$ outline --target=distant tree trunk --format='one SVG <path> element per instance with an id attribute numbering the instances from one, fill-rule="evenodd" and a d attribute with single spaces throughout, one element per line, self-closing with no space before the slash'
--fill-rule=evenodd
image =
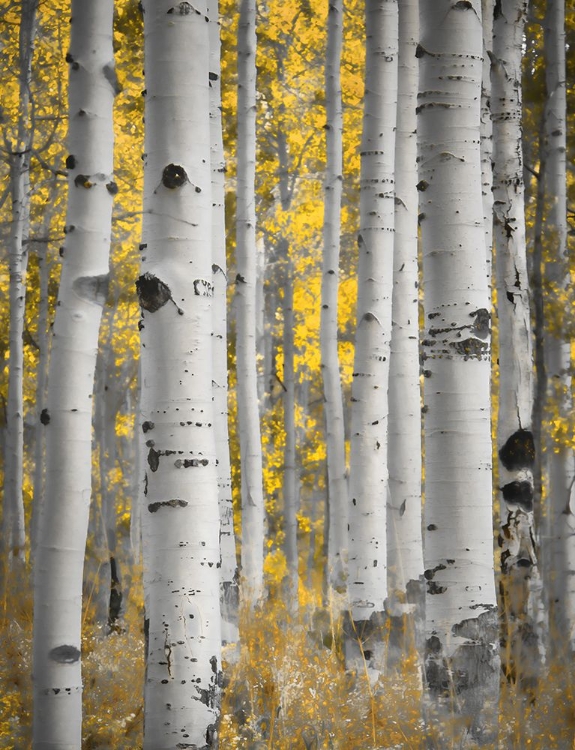
<path id="1" fill-rule="evenodd" d="M 345 590 L 347 555 L 347 486 L 343 405 L 338 350 L 338 302 L 341 217 L 341 201 L 343 181 L 342 148 L 343 121 L 340 70 L 343 30 L 343 0 L 330 0 L 328 6 L 326 68 L 325 78 L 326 104 L 326 145 L 327 157 L 324 193 L 323 249 L 320 336 L 321 369 L 323 381 L 328 483 L 329 521 L 328 560 L 327 564 L 329 583 L 336 590 Z"/>
<path id="2" fill-rule="evenodd" d="M 145 473 L 142 514 L 147 653 L 144 699 L 144 750 L 175 749 L 177 742 L 189 747 L 211 747 L 216 743 L 221 679 L 220 562 L 220 522 L 213 394 L 213 309 L 211 160 L 210 156 L 209 31 L 206 1 L 174 6 L 172 0 L 143 0 L 146 78 L 143 252 L 137 287 L 141 310 L 141 433 L 145 441 Z"/>
<path id="3" fill-rule="evenodd" d="M 545 114 L 545 178 L 548 212 L 545 223 L 545 233 L 551 259 L 545 270 L 546 281 L 550 286 L 553 301 L 544 312 L 547 325 L 545 341 L 547 372 L 551 398 L 561 420 L 567 420 L 573 410 L 571 364 L 571 342 L 565 324 L 565 305 L 572 304 L 571 281 L 567 242 L 568 235 L 566 181 L 566 73 L 565 50 L 565 0 L 548 0 L 545 21 L 545 47 L 547 98 Z M 548 492 L 551 540 L 547 558 L 551 576 L 550 609 L 552 637 L 550 643 L 557 656 L 566 643 L 571 651 L 575 650 L 575 459 L 572 450 L 562 441 L 552 440 L 548 452 L 549 488 Z"/>
<path id="4" fill-rule="evenodd" d="M 501 550 L 501 604 L 503 609 L 502 660 L 504 671 L 508 679 L 518 683 L 522 689 L 533 693 L 537 685 L 539 656 L 535 616 L 540 585 L 535 540 L 533 471 L 535 452 L 532 429 L 533 387 L 533 361 L 528 277 L 527 273 L 521 128 L 521 89 L 516 83 L 521 80 L 521 49 L 526 12 L 526 0 L 500 0 L 495 11 L 492 72 L 493 114 L 493 188 L 495 215 L 496 267 L 499 322 L 499 409 L 497 428 L 497 439 L 499 451 L 499 482 L 501 489 L 501 531 L 499 539 Z"/>
<path id="5" fill-rule="evenodd" d="M 242 531 L 241 563 L 242 573 L 242 599 L 252 606 L 261 598 L 263 591 L 263 553 L 265 510 L 263 492 L 261 435 L 258 404 L 256 351 L 256 293 L 257 283 L 255 187 L 256 117 L 256 0 L 241 0 L 238 35 L 237 205 L 236 228 L 237 275 L 236 280 L 237 328 L 236 356 L 237 360 L 237 393 L 241 467 Z"/>
<path id="6" fill-rule="evenodd" d="M 225 225 L 225 166 L 222 129 L 221 94 L 220 36 L 217 0 L 208 0 L 208 12 L 210 23 L 210 119 L 212 186 L 212 261 L 214 292 L 213 309 L 213 348 L 214 370 L 213 378 L 216 445 L 218 460 L 218 486 L 219 490 L 221 567 L 220 571 L 222 610 L 222 638 L 225 643 L 237 641 L 237 626 L 239 595 L 238 588 L 239 573 L 237 564 L 233 508 L 228 423 L 227 327 L 227 271 Z"/>
<path id="7" fill-rule="evenodd" d="M 10 171 L 12 210 L 9 246 L 10 351 L 8 384 L 6 449 L 4 461 L 3 530 L 3 540 L 9 566 L 16 561 L 23 563 L 25 559 L 25 532 L 23 490 L 24 430 L 23 374 L 24 370 L 23 338 L 26 290 L 26 276 L 29 253 L 28 241 L 30 204 L 30 159 L 33 135 L 30 123 L 31 83 L 31 68 L 36 32 L 37 0 L 23 0 L 21 9 L 19 39 L 19 92 L 20 104 L 16 139 L 10 159 Z"/>
<path id="8" fill-rule="evenodd" d="M 113 0 L 90 3 L 73 0 L 69 61 L 69 155 L 66 162 L 69 173 L 69 189 L 63 266 L 52 340 L 47 405 L 40 418 L 47 432 L 45 499 L 41 510 L 35 568 L 35 608 L 33 656 L 34 694 L 34 749 L 41 750 L 57 747 L 80 748 L 82 708 L 81 653 L 82 578 L 91 491 L 91 463 L 92 397 L 100 321 L 107 294 L 112 201 L 117 188 L 113 180 L 113 133 L 112 110 L 115 92 L 112 38 Z"/>
<path id="9" fill-rule="evenodd" d="M 363 654 L 370 666 L 377 670 L 382 669 L 384 604 L 387 594 L 387 564 L 386 509 L 388 493 L 387 449 L 388 445 L 388 388 L 391 330 L 391 314 L 393 283 L 394 205 L 395 192 L 394 175 L 398 66 L 398 3 L 368 0 L 366 4 L 366 62 L 363 136 L 361 149 L 359 258 L 356 345 L 352 386 L 349 529 L 349 576 L 348 585 L 353 629 L 362 643 Z"/>
<path id="10" fill-rule="evenodd" d="M 37 332 L 37 340 L 39 352 L 36 374 L 36 426 L 34 456 L 33 495 L 32 514 L 30 528 L 30 559 L 33 560 L 38 539 L 38 523 L 44 491 L 45 461 L 45 429 L 40 420 L 41 414 L 46 405 L 46 397 L 49 355 L 49 334 L 48 319 L 50 270 L 51 266 L 49 236 L 54 214 L 54 194 L 51 190 L 50 200 L 46 205 L 41 233 L 36 250 L 38 263 L 39 283 L 39 302 Z"/>
<path id="11" fill-rule="evenodd" d="M 389 610 L 391 615 L 390 656 L 407 656 L 409 652 L 422 645 L 424 608 L 421 482 L 422 465 L 419 342 L 419 321 L 418 224 L 416 105 L 418 88 L 418 67 L 415 52 L 419 36 L 418 0 L 403 0 L 399 5 L 398 103 L 395 160 L 395 225 L 391 352 L 389 382 L 389 443 L 388 448 L 389 482 L 388 517 L 387 521 Z"/>
<path id="12" fill-rule="evenodd" d="M 285 390 L 283 397 L 285 438 L 283 484 L 285 548 L 288 583 L 288 606 L 291 613 L 296 615 L 298 608 L 299 564 L 297 533 L 297 514 L 299 503 L 299 490 L 297 474 L 296 456 L 295 393 L 294 350 L 293 269 L 291 260 L 288 256 L 287 242 L 282 241 L 286 249 L 279 254 L 284 260 L 283 335 L 283 383 Z"/>
<path id="13" fill-rule="evenodd" d="M 427 583 L 426 616 L 426 705 L 430 744 L 440 747 L 493 743 L 496 736 L 499 674 L 497 605 L 494 585 L 490 408 L 490 319 L 483 222 L 479 144 L 482 65 L 482 18 L 480 0 L 453 4 L 451 0 L 440 0 L 420 5 L 421 35 L 417 53 L 420 60 L 420 88 L 418 109 L 420 216 L 423 250 L 425 332 L 423 341 L 425 424 L 425 576 Z"/>

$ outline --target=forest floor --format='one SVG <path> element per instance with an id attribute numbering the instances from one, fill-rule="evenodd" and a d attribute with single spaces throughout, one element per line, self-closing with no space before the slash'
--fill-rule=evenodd
<path id="1" fill-rule="evenodd" d="M 345 671 L 337 628 L 327 614 L 310 607 L 302 610 L 294 623 L 280 602 L 265 604 L 242 629 L 244 635 L 241 653 L 229 646 L 224 648 L 224 693 L 219 750 L 362 750 L 423 749 L 426 744 L 421 709 L 421 682 L 416 658 L 408 659 L 373 686 L 365 673 Z M 142 696 L 144 665 L 143 604 L 137 591 L 126 611 L 122 631 L 105 634 L 103 628 L 92 623 L 93 610 L 89 606 L 85 613 L 83 648 L 84 691 L 84 750 L 136 750 L 142 746 L 143 713 Z M 513 685 L 502 684 L 498 749 L 507 750 L 573 750 L 575 746 L 575 671 L 564 663 L 551 666 L 539 682 L 533 703 L 525 699 Z M 7 750 L 28 750 L 31 746 L 31 689 L 32 599 L 29 591 L 18 595 L 5 598 L 0 619 L 0 748 Z M 318 638 L 318 620 L 330 622 L 331 637 L 326 638 L 325 628 Z M 438 747 L 456 747 L 447 738 Z M 449 726 L 438 730 L 449 735 Z"/>

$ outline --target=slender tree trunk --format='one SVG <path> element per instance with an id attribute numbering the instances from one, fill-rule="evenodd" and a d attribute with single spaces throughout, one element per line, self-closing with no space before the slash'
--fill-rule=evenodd
<path id="1" fill-rule="evenodd" d="M 141 310 L 141 429 L 145 442 L 145 476 L 142 513 L 147 646 L 146 679 L 144 695 L 144 750 L 167 750 L 181 744 L 190 747 L 211 747 L 216 744 L 221 678 L 220 565 L 220 521 L 212 378 L 213 300 L 211 161 L 210 157 L 209 32 L 206 2 L 174 4 L 169 0 L 143 0 L 146 73 L 146 143 L 142 266 L 137 286 Z"/>
<path id="2" fill-rule="evenodd" d="M 493 9 L 495 0 L 482 0 L 483 48 L 483 57 L 481 103 L 481 129 L 480 134 L 481 146 L 482 189 L 485 239 L 488 281 L 491 289 L 491 281 L 493 246 L 493 194 L 492 190 L 493 176 L 493 131 L 491 113 L 491 60 L 493 40 Z"/>
<path id="3" fill-rule="evenodd" d="M 283 484 L 285 550 L 287 567 L 288 587 L 288 606 L 291 613 L 296 614 L 298 609 L 299 565 L 297 530 L 297 514 L 299 503 L 299 498 L 296 459 L 295 391 L 294 353 L 293 265 L 288 255 L 287 242 L 283 241 L 286 250 L 280 252 L 280 257 L 283 257 L 285 266 L 283 308 L 283 382 L 285 389 L 283 398 L 285 438 Z"/>
<path id="4" fill-rule="evenodd" d="M 388 444 L 388 391 L 393 280 L 394 213 L 394 175 L 398 66 L 398 3 L 368 0 L 366 7 L 366 64 L 363 136 L 361 150 L 359 259 L 356 346 L 352 388 L 349 530 L 349 594 L 354 631 L 362 642 L 363 653 L 369 665 L 378 670 L 382 668 L 384 602 L 387 595 L 387 566 L 386 509 L 388 494 L 387 448 Z"/>
<path id="5" fill-rule="evenodd" d="M 565 51 L 565 0 L 548 0 L 545 21 L 545 45 L 547 98 L 545 116 L 545 178 L 548 210 L 545 229 L 551 260 L 547 265 L 545 275 L 555 301 L 546 310 L 547 329 L 545 342 L 548 379 L 550 393 L 561 420 L 567 420 L 573 409 L 571 386 L 571 344 L 565 324 L 564 310 L 566 304 L 571 304 L 571 286 L 567 242 L 566 149 L 566 74 Z M 562 440 L 553 439 L 548 451 L 549 473 L 549 508 L 551 539 L 548 560 L 552 572 L 550 604 L 552 636 L 550 642 L 557 654 L 561 653 L 561 643 L 567 644 L 571 651 L 575 650 L 575 461 L 572 450 Z"/>
<path id="6" fill-rule="evenodd" d="M 486 264 L 484 235 L 479 144 L 482 67 L 482 18 L 480 1 L 453 4 L 451 0 L 440 0 L 420 5 L 421 39 L 417 53 L 420 60 L 420 81 L 418 129 L 420 148 L 420 215 L 423 249 L 425 336 L 423 341 L 425 414 L 425 512 L 426 644 L 427 718 L 431 744 L 441 747 L 493 742 L 496 735 L 499 673 L 497 611 L 493 565 L 492 490 L 490 412 L 490 316 Z M 463 718 L 463 722 L 453 721 L 455 715 Z"/>
<path id="7" fill-rule="evenodd" d="M 45 431 L 40 419 L 43 410 L 46 406 L 46 398 L 50 340 L 48 324 L 49 290 L 50 271 L 51 267 L 49 243 L 48 239 L 53 218 L 54 212 L 54 200 L 55 196 L 51 193 L 51 201 L 47 203 L 44 215 L 43 228 L 37 248 L 38 269 L 39 277 L 39 299 L 37 341 L 39 350 L 36 374 L 36 427 L 34 457 L 33 496 L 32 515 L 30 527 L 30 559 L 34 559 L 38 536 L 38 525 L 44 491 L 45 463 Z"/>
<path id="8" fill-rule="evenodd" d="M 520 87 L 516 83 L 521 80 L 521 49 L 526 13 L 526 0 L 499 0 L 495 11 L 492 72 L 493 100 L 493 189 L 495 214 L 496 266 L 499 330 L 499 410 L 497 428 L 497 440 L 499 451 L 499 484 L 501 488 L 501 531 L 499 539 L 501 550 L 501 604 L 503 612 L 502 661 L 507 678 L 518 683 L 523 690 L 533 693 L 536 687 L 539 667 L 538 639 L 535 617 L 540 586 L 535 537 L 533 468 L 535 460 L 535 448 L 532 431 L 533 387 L 533 362 L 528 274 L 527 276 L 521 125 L 522 104 Z"/>
<path id="9" fill-rule="evenodd" d="M 405 0 L 399 4 L 398 104 L 395 161 L 396 188 L 392 329 L 389 386 L 389 435 L 388 458 L 389 468 L 388 531 L 388 576 L 389 598 L 388 610 L 391 614 L 390 652 L 396 647 L 398 655 L 405 656 L 416 647 L 422 646 L 424 609 L 421 482 L 422 466 L 420 371 L 419 356 L 419 319 L 418 224 L 416 105 L 418 86 L 418 67 L 415 52 L 419 36 L 418 0 Z"/>
<path id="10" fill-rule="evenodd" d="M 342 145 L 343 116 L 340 75 L 343 29 L 343 0 L 330 0 L 328 5 L 326 69 L 325 78 L 326 104 L 326 144 L 327 158 L 324 191 L 323 254 L 320 335 L 321 367 L 323 383 L 327 462 L 329 515 L 328 564 L 329 584 L 338 591 L 345 590 L 347 559 L 347 486 L 343 405 L 338 350 L 338 302 L 341 219 L 341 202 L 343 182 Z"/>
<path id="11" fill-rule="evenodd" d="M 222 638 L 224 642 L 237 641 L 238 607 L 239 599 L 238 584 L 239 574 L 236 555 L 229 442 L 228 417 L 227 332 L 227 271 L 225 225 L 225 166 L 222 130 L 221 95 L 220 35 L 217 0 L 208 0 L 208 13 L 210 20 L 210 120 L 212 187 L 212 261 L 214 292 L 213 309 L 213 341 L 214 375 L 213 379 L 216 445 L 218 460 L 218 486 L 219 490 L 221 567 L 220 572 L 222 608 Z"/>
<path id="12" fill-rule="evenodd" d="M 34 747 L 38 750 L 58 748 L 81 748 L 82 691 L 80 656 L 81 648 L 82 579 L 91 490 L 91 454 L 92 398 L 101 314 L 107 295 L 112 203 L 116 188 L 113 178 L 113 133 L 112 110 L 115 92 L 112 38 L 113 4 L 111 0 L 89 3 L 73 0 L 70 50 L 67 58 L 70 66 L 68 155 L 69 189 L 64 256 L 51 352 L 47 406 L 40 416 L 47 435 L 45 498 L 40 518 L 35 574 L 35 606 L 33 664 L 34 684 Z"/>
<path id="13" fill-rule="evenodd" d="M 30 123 L 31 83 L 31 68 L 36 32 L 37 0 L 24 0 L 22 4 L 19 37 L 19 87 L 20 107 L 16 142 L 10 158 L 10 171 L 12 206 L 12 216 L 9 245 L 10 305 L 10 325 L 9 336 L 10 348 L 8 384 L 6 449 L 4 462 L 3 529 L 3 541 L 8 557 L 8 564 L 17 561 L 23 564 L 25 557 L 25 529 L 23 496 L 24 418 L 23 384 L 24 366 L 23 341 L 28 255 L 28 242 L 30 203 L 30 184 L 29 180 L 30 162 L 33 134 Z"/>
<path id="14" fill-rule="evenodd" d="M 237 203 L 236 232 L 237 273 L 236 282 L 237 332 L 236 354 L 237 358 L 237 393 L 241 467 L 242 525 L 241 567 L 243 580 L 242 597 L 247 604 L 253 605 L 261 598 L 263 591 L 263 553 L 265 510 L 263 492 L 261 434 L 259 419 L 256 356 L 256 308 L 257 266 L 255 192 L 256 112 L 256 0 L 240 0 L 240 9 L 238 39 Z"/>

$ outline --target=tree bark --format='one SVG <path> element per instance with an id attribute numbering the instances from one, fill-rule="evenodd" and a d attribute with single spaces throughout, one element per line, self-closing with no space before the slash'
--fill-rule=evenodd
<path id="1" fill-rule="evenodd" d="M 549 0 L 544 23 L 547 97 L 545 112 L 545 177 L 547 213 L 545 224 L 545 235 L 551 260 L 546 264 L 545 277 L 554 304 L 548 304 L 544 314 L 547 325 L 545 340 L 546 365 L 551 402 L 547 411 L 556 413 L 560 423 L 567 421 L 573 409 L 571 386 L 571 344 L 564 317 L 565 304 L 571 304 L 572 295 L 567 240 L 568 235 L 566 181 L 566 85 L 565 39 L 565 0 Z M 548 491 L 551 540 L 547 558 L 551 572 L 550 589 L 550 609 L 552 637 L 550 643 L 557 656 L 562 653 L 563 644 L 567 644 L 570 651 L 575 649 L 575 458 L 565 439 L 552 437 L 548 449 L 549 487 Z M 557 299 L 563 300 L 557 307 Z"/>
<path id="2" fill-rule="evenodd" d="M 418 4 L 416 0 L 404 0 L 399 7 L 398 104 L 395 161 L 395 234 L 393 268 L 392 327 L 389 384 L 389 443 L 388 447 L 389 485 L 387 536 L 388 542 L 388 582 L 389 592 L 388 611 L 391 615 L 389 652 L 392 658 L 405 657 L 416 648 L 422 646 L 424 609 L 421 482 L 422 470 L 420 371 L 419 356 L 419 315 L 418 224 L 416 105 L 418 86 L 418 67 L 415 52 L 419 36 Z"/>
<path id="3" fill-rule="evenodd" d="M 388 494 L 387 448 L 388 444 L 388 391 L 393 280 L 395 142 L 398 65 L 398 3 L 368 0 L 366 7 L 366 62 L 363 137 L 361 149 L 359 258 L 356 345 L 352 386 L 349 529 L 349 594 L 352 620 L 369 665 L 377 671 L 382 668 L 382 627 L 387 589 L 386 509 Z"/>
<path id="4" fill-rule="evenodd" d="M 214 291 L 213 310 L 213 341 L 214 375 L 213 379 L 216 445 L 218 460 L 218 486 L 219 490 L 221 567 L 222 635 L 223 642 L 233 642 L 237 640 L 239 594 L 238 589 L 239 574 L 236 555 L 228 425 L 227 323 L 227 272 L 225 222 L 225 166 L 222 129 L 221 92 L 220 36 L 217 0 L 209 0 L 208 7 L 210 38 L 210 119 L 212 190 L 212 262 Z"/>
<path id="5" fill-rule="evenodd" d="M 341 202 L 343 182 L 342 143 L 343 120 L 340 69 L 343 38 L 343 0 L 330 0 L 328 6 L 325 84 L 326 108 L 326 173 L 324 187 L 323 247 L 320 334 L 321 369 L 323 385 L 327 462 L 329 518 L 328 555 L 327 565 L 329 585 L 339 591 L 345 590 L 347 559 L 347 530 L 348 508 L 343 405 L 338 350 L 338 302 L 341 219 Z"/>
<path id="6" fill-rule="evenodd" d="M 256 356 L 256 313 L 257 267 L 255 191 L 256 115 L 256 0 L 241 0 L 238 36 L 237 177 L 236 241 L 237 267 L 236 287 L 237 327 L 236 355 L 237 359 L 237 393 L 241 467 L 242 525 L 241 568 L 243 577 L 241 595 L 246 604 L 252 606 L 261 598 L 263 591 L 263 554 L 265 515 L 263 491 L 261 435 L 259 417 Z"/>
<path id="7" fill-rule="evenodd" d="M 424 365 L 425 440 L 425 503 L 426 653 L 425 657 L 427 718 L 430 741 L 438 746 L 493 743 L 496 735 L 499 675 L 497 611 L 493 565 L 492 490 L 490 412 L 490 320 L 481 188 L 480 121 L 482 66 L 482 14 L 479 0 L 468 3 L 442 0 L 420 4 L 421 37 L 417 52 L 420 62 L 420 88 L 418 109 L 420 217 L 423 251 L 425 334 L 422 342 Z M 454 715 L 463 717 L 464 722 L 453 721 Z M 437 737 L 432 736 L 437 725 L 441 728 Z"/>
<path id="8" fill-rule="evenodd" d="M 533 392 L 533 358 L 531 332 L 529 279 L 527 275 L 521 125 L 522 104 L 521 89 L 516 83 L 521 80 L 521 50 L 527 3 L 523 0 L 501 0 L 495 9 L 492 74 L 493 112 L 493 191 L 495 216 L 496 268 L 499 327 L 499 410 L 497 428 L 497 440 L 499 452 L 499 484 L 501 488 L 501 530 L 499 541 L 501 551 L 502 661 L 505 674 L 523 690 L 533 694 L 537 684 L 539 658 L 536 622 L 537 600 L 540 590 L 534 518 L 534 492 L 533 471 L 535 455 L 532 427 Z"/>
<path id="9" fill-rule="evenodd" d="M 220 562 L 220 523 L 213 395 L 213 302 L 211 160 L 210 156 L 209 31 L 206 2 L 173 4 L 170 0 L 143 0 L 146 73 L 146 131 L 144 173 L 144 213 L 141 273 L 137 285 L 141 311 L 141 368 L 142 382 L 140 426 L 145 442 L 145 477 L 142 502 L 143 549 L 147 644 L 146 679 L 144 695 L 144 750 L 167 750 L 179 743 L 192 747 L 211 747 L 216 743 L 221 681 Z"/>
<path id="10" fill-rule="evenodd" d="M 91 490 L 92 397 L 100 321 L 107 295 L 112 203 L 116 188 L 113 178 L 113 133 L 112 110 L 115 92 L 112 38 L 113 2 L 105 0 L 94 4 L 73 0 L 70 49 L 68 158 L 69 188 L 64 255 L 51 352 L 47 405 L 40 418 L 47 435 L 45 497 L 40 517 L 35 574 L 35 608 L 33 658 L 34 692 L 33 748 L 80 748 L 82 707 L 81 649 L 82 579 Z"/>

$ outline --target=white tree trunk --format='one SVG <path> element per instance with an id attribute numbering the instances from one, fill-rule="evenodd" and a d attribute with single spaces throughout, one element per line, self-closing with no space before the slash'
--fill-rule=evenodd
<path id="1" fill-rule="evenodd" d="M 387 570 L 386 509 L 388 493 L 387 447 L 388 443 L 388 388 L 393 277 L 394 218 L 394 175 L 398 64 L 398 3 L 369 0 L 366 4 L 366 69 L 363 135 L 361 150 L 359 259 L 356 346 L 352 387 L 349 526 L 349 575 L 348 584 L 352 618 L 360 635 L 364 632 L 364 648 L 371 652 L 374 667 L 379 668 L 381 632 L 376 631 L 372 645 L 367 637 L 369 630 L 382 618 L 387 591 Z"/>
<path id="2" fill-rule="evenodd" d="M 530 312 L 529 281 L 527 272 L 521 127 L 522 103 L 520 86 L 523 33 L 527 4 L 525 0 L 502 0 L 498 3 L 493 27 L 492 101 L 493 129 L 493 188 L 495 219 L 496 267 L 499 331 L 499 410 L 497 428 L 497 440 L 499 452 L 499 484 L 501 488 L 501 602 L 503 609 L 502 658 L 505 675 L 530 692 L 536 685 L 539 658 L 535 622 L 536 600 L 540 592 L 537 558 L 535 547 L 533 466 L 535 461 L 535 448 L 532 429 L 533 389 L 533 361 Z"/>
<path id="3" fill-rule="evenodd" d="M 9 245 L 9 298 L 10 302 L 8 395 L 6 407 L 6 447 L 4 460 L 3 529 L 3 541 L 9 565 L 16 560 L 23 564 L 25 557 L 25 531 L 23 489 L 24 436 L 24 411 L 23 388 L 24 366 L 23 339 L 26 290 L 26 277 L 29 253 L 28 241 L 30 206 L 30 152 L 33 136 L 30 124 L 31 82 L 31 68 L 36 32 L 37 0 L 24 0 L 21 5 L 19 40 L 19 89 L 20 107 L 16 138 L 10 157 L 10 171 L 12 211 Z"/>
<path id="4" fill-rule="evenodd" d="M 323 381 L 324 407 L 326 440 L 329 517 L 327 573 L 329 586 L 341 591 L 345 590 L 347 555 L 347 528 L 348 508 L 343 404 L 338 351 L 338 302 L 341 213 L 341 200 L 343 183 L 342 144 L 343 121 L 340 70 L 343 30 L 343 0 L 330 0 L 328 6 L 326 67 L 325 80 L 326 112 L 326 149 L 327 155 L 324 191 L 323 256 L 321 301 L 320 338 L 321 369 Z"/>
<path id="5" fill-rule="evenodd" d="M 256 113 L 256 0 L 241 0 L 238 35 L 237 180 L 236 246 L 237 260 L 236 296 L 237 316 L 237 394 L 241 465 L 242 526 L 241 564 L 242 572 L 242 599 L 250 605 L 260 600 L 263 591 L 263 553 L 265 512 L 263 492 L 261 436 L 258 403 L 256 354 L 256 307 L 257 267 L 255 191 Z"/>
<path id="6" fill-rule="evenodd" d="M 427 581 L 426 619 L 426 667 L 428 720 L 430 729 L 439 723 L 443 733 L 438 741 L 441 747 L 467 743 L 469 734 L 478 744 L 492 741 L 496 731 L 499 675 L 497 612 L 493 564 L 492 495 L 490 412 L 490 320 L 481 189 L 480 136 L 480 110 L 482 67 L 481 2 L 455 3 L 451 0 L 440 0 L 420 5 L 421 39 L 417 54 L 420 59 L 420 81 L 418 131 L 420 147 L 420 214 L 423 248 L 425 335 L 423 342 L 425 413 L 425 577 Z M 454 713 L 464 717 L 465 728 L 448 718 Z"/>
<path id="7" fill-rule="evenodd" d="M 137 287 L 142 312 L 141 333 L 141 428 L 145 443 L 145 476 L 142 514 L 147 643 L 144 725 L 144 750 L 166 750 L 181 746 L 209 748 L 216 743 L 221 679 L 220 574 L 220 525 L 212 379 L 213 283 L 211 243 L 212 221 L 209 97 L 209 31 L 206 2 L 173 4 L 172 0 L 144 0 L 144 24 L 146 73 L 146 142 L 142 262 Z"/>
<path id="8" fill-rule="evenodd" d="M 422 465 L 420 369 L 419 359 L 418 238 L 418 222 L 416 106 L 418 87 L 418 66 L 415 51 L 419 36 L 418 0 L 405 0 L 399 4 L 398 104 L 395 161 L 395 226 L 391 353 L 389 381 L 389 498 L 387 523 L 389 610 L 393 617 L 392 631 L 401 639 L 401 651 L 405 656 L 419 638 L 423 625 L 423 572 L 421 480 Z"/>
<path id="9" fill-rule="evenodd" d="M 34 673 L 34 745 L 35 749 L 81 748 L 82 692 L 80 656 L 81 648 L 82 579 L 91 490 L 91 453 L 92 397 L 101 312 L 107 296 L 112 197 L 116 189 L 113 179 L 113 134 L 112 111 L 115 88 L 112 84 L 114 67 L 112 40 L 113 0 L 90 3 L 73 0 L 70 51 L 68 159 L 69 189 L 64 257 L 57 310 L 54 323 L 46 410 L 40 415 L 47 436 L 45 500 L 41 509 L 35 570 Z"/>
<path id="10" fill-rule="evenodd" d="M 293 294 L 294 277 L 292 263 L 289 257 L 287 242 L 281 241 L 286 249 L 280 256 L 284 258 L 283 335 L 283 383 L 285 390 L 283 395 L 285 440 L 283 476 L 283 486 L 285 549 L 288 582 L 287 605 L 291 614 L 296 614 L 298 609 L 299 571 L 299 562 L 297 536 L 297 513 L 299 505 L 299 491 L 296 460 L 295 388 L 294 355 L 295 357 Z"/>
<path id="11" fill-rule="evenodd" d="M 493 12 L 494 0 L 482 0 L 483 48 L 483 58 L 481 104 L 481 151 L 482 187 L 485 241 L 488 279 L 491 289 L 491 277 L 493 249 L 493 195 L 492 191 L 493 171 L 492 156 L 493 152 L 492 135 L 491 102 L 491 58 L 493 38 Z"/>
<path id="12" fill-rule="evenodd" d="M 545 235 L 550 246 L 552 259 L 546 266 L 546 277 L 556 295 L 563 295 L 571 286 L 567 241 L 566 150 L 566 71 L 565 48 L 565 0 L 548 0 L 545 20 L 545 45 L 547 96 L 545 118 L 545 173 L 548 213 L 545 225 Z M 550 576 L 550 603 L 552 632 L 561 632 L 571 651 L 575 650 L 575 458 L 571 449 L 564 445 L 553 444 L 548 452 L 549 487 L 548 491 L 551 540 L 547 557 Z M 558 404 L 559 418 L 568 419 L 573 409 L 571 389 L 571 344 L 562 313 L 553 315 L 548 309 L 548 318 L 553 324 L 546 329 L 545 344 L 548 381 L 552 389 L 550 396 Z M 552 640 L 551 645 L 561 654 L 562 646 Z"/>
<path id="13" fill-rule="evenodd" d="M 216 448 L 218 460 L 218 486 L 219 490 L 221 567 L 220 572 L 222 604 L 222 642 L 232 642 L 237 640 L 238 580 L 239 574 L 236 556 L 229 442 L 228 419 L 227 325 L 227 276 L 225 218 L 225 166 L 222 129 L 221 96 L 220 31 L 217 0 L 208 0 L 208 14 L 210 21 L 210 129 L 212 184 L 212 262 L 214 291 L 213 308 L 213 387 L 214 395 Z"/>

